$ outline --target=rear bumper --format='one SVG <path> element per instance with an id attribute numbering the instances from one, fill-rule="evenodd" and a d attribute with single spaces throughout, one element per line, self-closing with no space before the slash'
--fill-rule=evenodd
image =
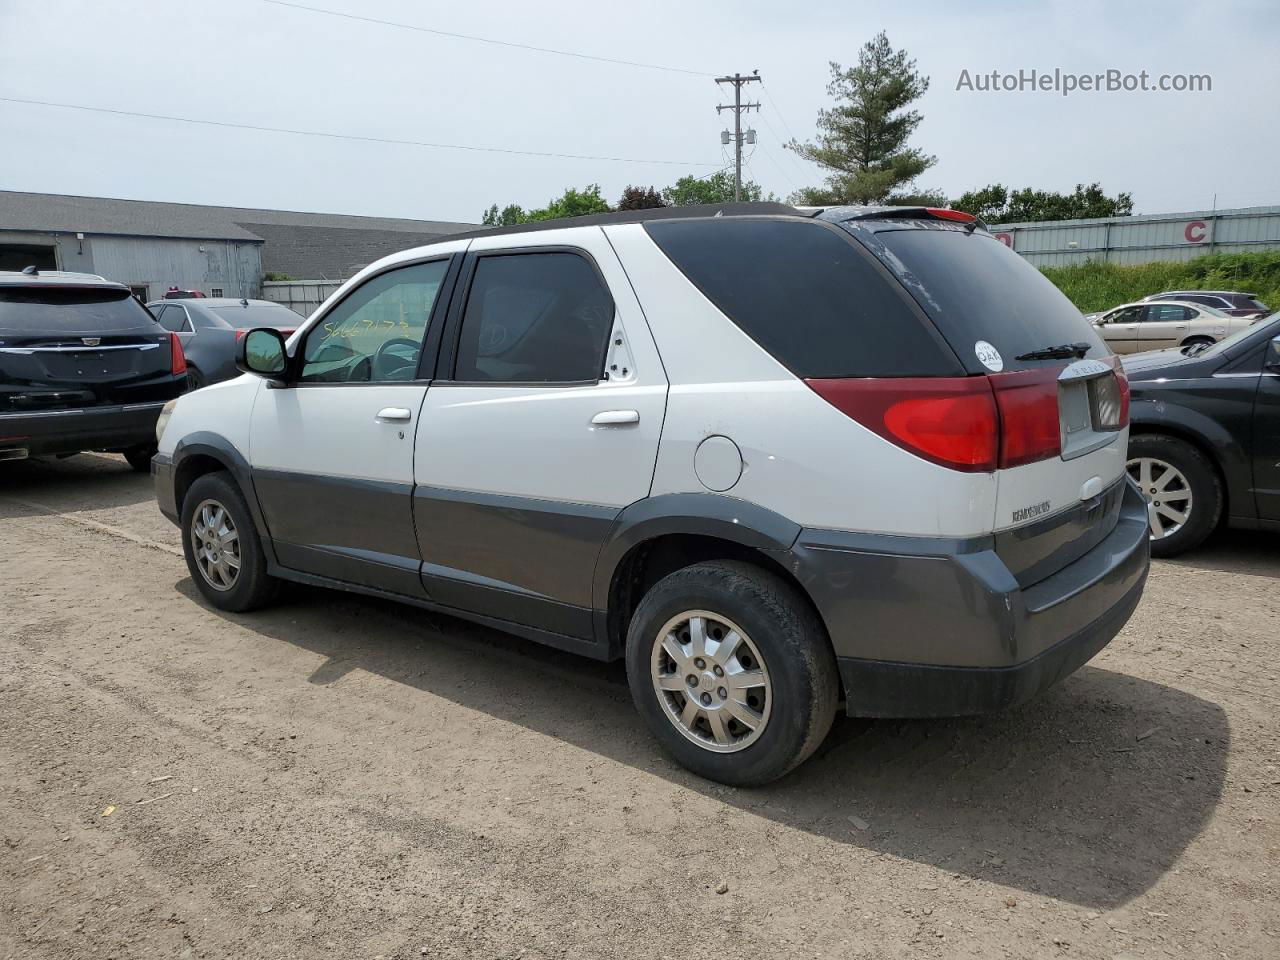
<path id="1" fill-rule="evenodd" d="M 77 452 L 85 450 L 121 449 L 155 441 L 155 424 L 163 406 L 162 402 L 154 402 L 51 411 L 0 414 L 0 450 L 25 450 L 28 456 Z"/>
<path id="2" fill-rule="evenodd" d="M 937 717 L 989 712 L 1026 700 L 1076 670 L 1103 648 L 1126 623 L 1140 599 L 1150 563 L 1146 507 L 1136 488 L 1126 481 L 1117 524 L 1090 551 L 1046 578 L 1022 589 L 994 549 L 994 541 L 933 541 L 883 537 L 874 543 L 833 543 L 834 535 L 805 531 L 794 548 L 800 575 L 824 618 L 836 650 L 850 715 L 885 717 Z"/>

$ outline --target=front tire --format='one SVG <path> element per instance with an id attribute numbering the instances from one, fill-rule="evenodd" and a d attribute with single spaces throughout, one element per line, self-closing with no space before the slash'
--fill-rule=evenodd
<path id="1" fill-rule="evenodd" d="M 151 461 L 157 450 L 157 445 L 153 443 L 145 443 L 123 450 L 122 454 L 134 472 L 150 473 Z"/>
<path id="2" fill-rule="evenodd" d="M 831 728 L 840 695 L 837 667 L 825 629 L 812 608 L 791 585 L 766 570 L 736 560 L 699 563 L 668 575 L 646 593 L 631 620 L 626 643 L 627 676 L 635 705 L 652 733 L 680 764 L 703 777 L 735 786 L 763 785 L 783 776 L 811 755 Z"/>
<path id="3" fill-rule="evenodd" d="M 1192 549 L 1201 544 L 1219 524 L 1223 506 L 1222 485 L 1213 466 L 1199 450 L 1181 439 L 1161 434 L 1145 434 L 1130 437 L 1127 469 L 1147 501 L 1152 556 L 1169 557 Z"/>
<path id="4" fill-rule="evenodd" d="M 185 493 L 181 514 L 184 555 L 193 581 L 207 602 L 220 609 L 235 612 L 246 612 L 266 605 L 274 599 L 278 589 L 278 581 L 267 573 L 265 552 L 248 507 L 238 487 L 224 471 L 200 476 Z"/>

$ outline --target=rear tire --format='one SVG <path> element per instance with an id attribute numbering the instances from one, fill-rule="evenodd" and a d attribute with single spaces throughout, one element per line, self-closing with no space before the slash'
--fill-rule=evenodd
<path id="1" fill-rule="evenodd" d="M 202 475 L 187 490 L 181 508 L 181 525 L 184 554 L 193 581 L 207 602 L 220 609 L 235 612 L 245 612 L 268 605 L 278 593 L 279 581 L 267 573 L 265 552 L 248 507 L 239 489 L 228 474 L 222 471 Z"/>
<path id="2" fill-rule="evenodd" d="M 197 368 L 188 365 L 187 376 L 187 384 L 186 388 L 187 392 L 192 392 L 206 386 L 206 380 Z"/>
<path id="3" fill-rule="evenodd" d="M 1171 557 L 1200 545 L 1216 528 L 1221 518 L 1223 503 L 1222 485 L 1212 464 L 1197 448 L 1178 438 L 1160 434 L 1143 434 L 1130 437 L 1128 455 L 1128 471 L 1148 502 L 1148 513 L 1151 530 L 1151 554 L 1156 557 Z"/>
<path id="4" fill-rule="evenodd" d="M 745 562 L 720 561 L 695 564 L 668 575 L 646 593 L 631 620 L 626 643 L 627 677 L 636 706 L 651 732 L 681 765 L 706 778 L 735 786 L 763 785 L 783 776 L 811 755 L 831 729 L 840 694 L 837 666 L 826 631 L 813 609 L 793 587 L 774 574 Z"/>
<path id="5" fill-rule="evenodd" d="M 133 471 L 144 473 L 150 473 L 151 461 L 157 450 L 157 446 L 154 442 L 136 445 L 121 452 Z"/>

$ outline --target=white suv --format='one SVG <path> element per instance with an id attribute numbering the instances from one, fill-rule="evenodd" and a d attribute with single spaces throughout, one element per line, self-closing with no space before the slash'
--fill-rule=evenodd
<path id="1" fill-rule="evenodd" d="M 1139 602 L 1149 563 L 1145 503 L 1125 474 L 1129 391 L 1118 363 L 1076 309 L 1039 273 L 963 213 L 915 208 L 801 210 L 773 203 L 618 214 L 478 232 L 390 256 L 361 271 L 286 340 L 275 329 L 252 330 L 239 343 L 240 378 L 181 397 L 167 414 L 154 467 L 160 509 L 181 528 L 192 579 L 211 605 L 241 612 L 267 603 L 281 579 L 341 587 L 448 612 L 595 658 L 625 658 L 635 703 L 652 732 L 689 769 L 729 784 L 762 784 L 787 772 L 817 748 L 840 705 L 852 716 L 921 717 L 983 712 L 1023 700 L 1080 667 L 1118 632 Z"/>

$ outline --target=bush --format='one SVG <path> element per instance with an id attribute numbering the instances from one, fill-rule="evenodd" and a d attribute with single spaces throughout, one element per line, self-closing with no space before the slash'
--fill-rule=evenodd
<path id="1" fill-rule="evenodd" d="M 1186 289 L 1221 289 L 1252 293 L 1273 309 L 1280 309 L 1280 251 L 1213 254 L 1183 262 L 1157 261 L 1143 264 L 1125 265 L 1093 261 L 1067 266 L 1042 268 L 1042 272 L 1083 312 L 1096 312 L 1167 290 Z"/>

